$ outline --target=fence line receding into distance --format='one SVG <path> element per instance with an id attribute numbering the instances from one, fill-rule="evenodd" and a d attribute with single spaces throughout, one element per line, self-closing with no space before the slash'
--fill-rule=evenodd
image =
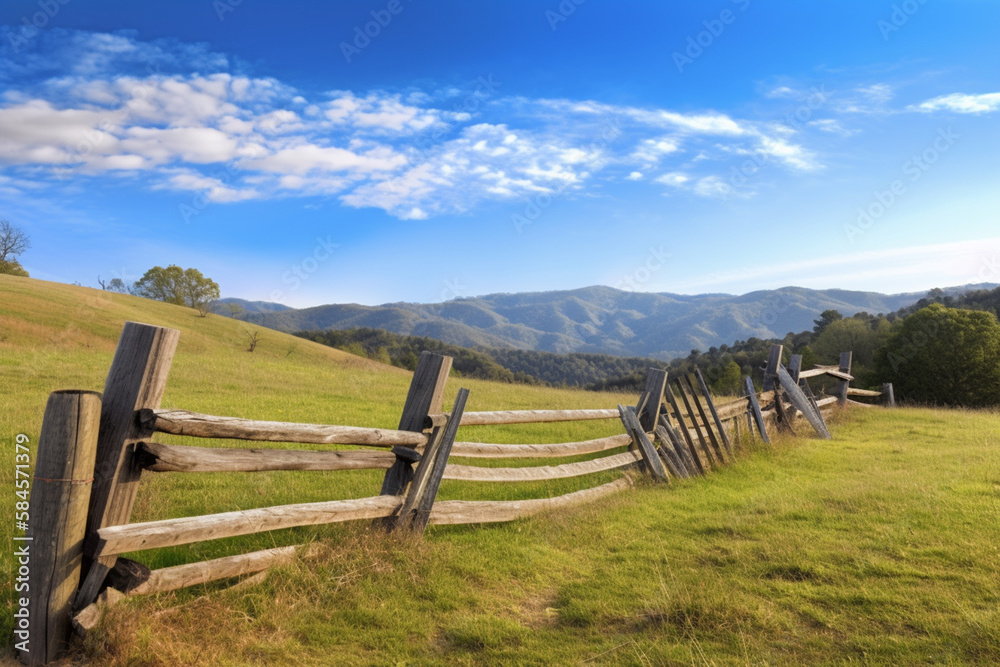
<path id="1" fill-rule="evenodd" d="M 461 388 L 449 413 L 443 410 L 443 395 L 453 359 L 424 351 L 420 357 L 396 429 L 262 421 L 159 408 L 179 334 L 176 330 L 128 321 L 123 330 L 102 394 L 90 391 L 61 391 L 50 395 L 38 444 L 35 477 L 39 482 L 30 498 L 33 579 L 27 606 L 32 632 L 31 650 L 19 652 L 26 665 L 41 665 L 55 659 L 68 643 L 71 626 L 83 635 L 97 623 L 102 607 L 128 595 L 163 592 L 221 579 L 257 573 L 294 558 L 300 546 L 280 547 L 154 570 L 124 558 L 120 554 L 294 527 L 362 520 L 378 520 L 387 529 L 422 533 L 427 526 L 508 521 L 587 502 L 631 486 L 629 476 L 556 497 L 509 501 L 436 500 L 442 479 L 492 483 L 546 481 L 635 468 L 663 483 L 704 474 L 733 461 L 745 417 L 747 428 L 769 442 L 768 428 L 792 430 L 800 413 L 822 438 L 830 437 L 822 413 L 852 402 L 848 397 L 885 397 L 892 403 L 891 385 L 881 393 L 850 388 L 851 353 L 843 353 L 839 366 L 801 371 L 801 357 L 792 354 L 788 369 L 781 365 L 782 346 L 773 347 L 760 393 L 747 377 L 747 397 L 717 407 L 700 372 L 668 378 L 666 370 L 651 368 L 635 405 L 604 409 L 465 411 L 469 391 Z M 136 523 L 130 522 L 139 480 L 144 472 L 254 472 L 287 470 L 332 471 L 363 469 L 385 470 L 378 496 L 286 505 Z M 619 419 L 624 433 L 585 441 L 544 444 L 503 444 L 456 441 L 459 426 Z M 366 449 L 307 450 L 202 447 L 154 442 L 155 433 L 248 441 L 360 446 Z M 590 460 L 525 467 L 489 467 L 450 463 L 449 458 L 556 459 L 602 453 Z M 805 378 L 830 375 L 839 381 L 836 397 L 816 399 Z"/>

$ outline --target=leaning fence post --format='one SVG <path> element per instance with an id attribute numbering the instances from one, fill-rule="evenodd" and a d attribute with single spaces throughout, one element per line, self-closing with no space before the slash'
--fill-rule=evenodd
<path id="1" fill-rule="evenodd" d="M 636 403 L 636 414 L 640 424 L 646 433 L 653 431 L 657 424 L 660 408 L 664 399 L 664 389 L 667 382 L 667 370 L 651 368 L 647 372 L 645 388 Z"/>
<path id="2" fill-rule="evenodd" d="M 777 369 L 781 361 L 783 350 L 783 345 L 773 343 L 770 349 L 766 368 L 764 372 L 764 376 L 762 388 L 763 393 L 775 389 L 775 381 L 777 377 Z"/>
<path id="3" fill-rule="evenodd" d="M 399 424 L 398 430 L 425 432 L 428 426 L 426 422 L 428 415 L 442 413 L 444 390 L 453 361 L 451 357 L 423 351 L 413 375 Z M 410 448 L 394 447 L 392 451 L 396 456 L 396 461 L 385 474 L 380 495 L 401 495 L 413 478 L 413 464 L 420 459 L 420 455 Z"/>
<path id="4" fill-rule="evenodd" d="M 662 462 L 654 447 L 648 438 L 635 413 L 631 409 L 619 404 L 618 407 L 620 418 L 625 429 L 639 449 L 646 468 L 653 478 L 660 481 L 667 481 L 667 476 Z"/>
<path id="5" fill-rule="evenodd" d="M 22 662 L 28 665 L 43 665 L 55 659 L 66 646 L 70 636 L 73 599 L 80 582 L 80 572 L 101 412 L 101 395 L 91 391 L 58 391 L 49 395 L 39 439 L 28 517 L 29 529 L 14 554 L 23 554 L 21 562 L 30 567 L 30 587 L 27 593 L 26 617 L 15 612 L 15 640 Z M 21 617 L 26 621 L 26 628 L 19 630 Z"/>
<path id="6" fill-rule="evenodd" d="M 850 375 L 852 363 L 852 351 L 841 352 L 839 363 L 839 371 Z M 847 393 L 849 386 L 849 380 L 840 380 L 837 391 L 838 405 L 846 405 L 847 401 Z"/>
<path id="7" fill-rule="evenodd" d="M 170 367 L 180 334 L 179 330 L 133 322 L 125 322 L 104 388 L 93 485 L 90 500 L 84 551 L 86 556 L 92 556 L 99 528 L 129 523 L 141 472 L 134 460 L 134 448 L 144 434 L 137 418 L 138 410 L 159 408 Z M 78 610 L 94 601 L 107 574 L 117 561 L 116 555 L 94 559 L 85 570 L 80 592 L 74 604 Z"/>
<path id="8" fill-rule="evenodd" d="M 707 473 L 707 467 L 702 461 L 679 408 L 679 405 L 668 383 L 666 383 L 664 390 L 666 399 L 673 410 L 678 423 L 680 432 L 688 448 L 688 452 L 698 472 L 703 475 Z"/>
<path id="9" fill-rule="evenodd" d="M 396 518 L 396 525 L 408 528 L 415 533 L 423 533 L 427 525 L 462 417 L 469 393 L 468 389 L 463 388 L 459 391 L 446 425 L 435 429 L 435 437 L 428 443 L 407 495 Z"/>
<path id="10" fill-rule="evenodd" d="M 791 376 L 783 367 L 779 366 L 777 372 L 778 379 L 792 403 L 806 418 L 821 438 L 828 439 L 832 437 L 819 411 L 815 410 L 804 393 Z"/>
<path id="11" fill-rule="evenodd" d="M 750 405 L 751 411 L 761 437 L 765 443 L 770 444 L 772 443 L 767 433 L 763 417 L 757 397 L 756 390 L 750 377 L 746 375 L 745 380 L 745 386 Z"/>
<path id="12" fill-rule="evenodd" d="M 700 370 L 696 366 L 695 371 L 695 375 L 701 390 L 704 396 L 723 443 L 729 455 L 732 456 L 732 446 L 728 435 L 720 419 L 708 386 L 704 379 Z"/>
<path id="13" fill-rule="evenodd" d="M 681 376 L 681 379 L 690 395 L 703 425 L 716 455 L 721 463 L 728 463 L 726 453 L 720 443 L 720 439 L 716 435 L 709 420 L 708 415 L 702 405 L 694 386 L 690 379 L 690 376 Z"/>
<path id="14" fill-rule="evenodd" d="M 716 455 L 711 449 L 702 431 L 696 414 L 692 407 L 684 387 L 682 380 L 683 376 L 674 378 L 674 383 L 685 407 L 700 445 L 705 454 L 705 459 L 714 468 L 721 464 Z"/>

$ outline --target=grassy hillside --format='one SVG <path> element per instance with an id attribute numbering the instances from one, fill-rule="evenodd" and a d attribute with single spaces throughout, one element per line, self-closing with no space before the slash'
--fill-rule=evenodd
<path id="1" fill-rule="evenodd" d="M 294 530 L 143 553 L 136 558 L 156 567 L 318 538 L 321 556 L 279 569 L 259 586 L 226 590 L 221 583 L 130 601 L 113 610 L 86 645 L 76 645 L 76 656 L 106 665 L 423 664 L 998 664 L 1000 652 L 1000 416 L 979 411 L 873 410 L 849 412 L 831 425 L 835 440 L 779 438 L 774 449 L 745 455 L 738 464 L 707 477 L 665 487 L 639 482 L 636 490 L 558 515 L 496 526 L 432 528 L 419 543 L 357 525 Z M 267 330 L 256 353 L 246 353 L 241 323 L 221 317 L 200 318 L 187 309 L 81 288 L 0 276 L 0 438 L 12 454 L 13 434 L 25 431 L 35 442 L 46 394 L 57 388 L 101 388 L 121 324 L 129 318 L 183 329 L 164 402 L 166 406 L 258 418 L 394 426 L 408 385 L 408 373 Z M 146 476 L 139 492 L 136 520 L 373 494 L 379 474 L 338 472 Z M 464 380 L 451 380 L 446 404 L 462 384 L 472 389 L 469 409 L 536 407 L 606 407 L 634 397 Z M 461 439 L 540 443 L 616 433 L 615 423 L 463 429 Z M 520 497 L 563 493 L 570 483 L 496 488 L 445 482 L 441 492 L 448 497 Z M 6 603 L 0 617 L 8 637 L 11 609 Z M 10 488 L 12 465 L 3 467 L 4 488 Z M 4 550 L 2 571 L 9 578 L 9 549 Z"/>

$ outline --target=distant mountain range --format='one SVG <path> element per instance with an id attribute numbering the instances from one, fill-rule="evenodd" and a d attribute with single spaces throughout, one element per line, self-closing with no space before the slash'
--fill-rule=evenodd
<path id="1" fill-rule="evenodd" d="M 336 304 L 297 309 L 271 303 L 226 299 L 221 302 L 241 305 L 248 321 L 285 332 L 370 327 L 407 335 L 424 336 L 467 347 L 483 346 L 559 352 L 584 352 L 669 359 L 687 355 L 693 348 L 701 351 L 753 337 L 765 339 L 810 329 L 822 311 L 833 309 L 848 317 L 857 312 L 889 313 L 916 302 L 927 293 L 886 294 L 835 289 L 817 290 L 795 287 L 757 291 L 742 295 L 716 294 L 691 295 L 627 292 L 600 285 L 573 290 L 489 295 L 431 304 L 393 303 L 376 306 Z M 944 294 L 957 295 L 973 289 L 993 289 L 996 283 L 944 288 Z M 229 314 L 228 306 L 221 305 L 217 312 Z"/>

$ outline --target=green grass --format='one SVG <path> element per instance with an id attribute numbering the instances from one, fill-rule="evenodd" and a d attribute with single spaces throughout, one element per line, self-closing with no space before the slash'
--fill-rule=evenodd
<path id="1" fill-rule="evenodd" d="M 288 531 L 139 554 L 156 567 L 316 538 L 322 554 L 272 571 L 262 585 L 227 590 L 223 582 L 129 601 L 111 611 L 97 633 L 73 648 L 77 657 L 108 665 L 559 664 L 999 664 L 1000 656 L 1000 417 L 996 413 L 931 409 L 856 410 L 831 422 L 834 441 L 779 437 L 774 448 L 743 454 L 737 464 L 702 479 L 664 486 L 640 481 L 634 490 L 556 515 L 492 526 L 432 527 L 421 542 L 355 524 Z M 219 317 L 199 318 L 184 309 L 78 288 L 0 277 L 0 394 L 5 400 L 0 436 L 11 452 L 16 431 L 36 437 L 46 393 L 66 387 L 100 388 L 122 322 L 127 318 L 183 328 L 181 343 L 168 384 L 165 406 L 260 418 L 394 427 L 409 382 L 407 373 L 299 341 L 270 332 L 252 356 L 241 349 L 240 324 Z M 380 475 L 364 473 L 267 473 L 252 475 L 146 475 L 139 493 L 136 520 L 375 493 Z M 631 397 L 451 379 L 448 397 L 463 385 L 472 389 L 469 410 L 528 407 L 610 407 Z M 616 433 L 615 423 L 463 429 L 462 440 L 551 442 Z M 609 478 L 596 475 L 578 482 L 513 486 L 444 483 L 444 497 L 529 497 L 561 493 Z M 3 622 L 9 628 L 11 607 L 4 607 Z"/>

